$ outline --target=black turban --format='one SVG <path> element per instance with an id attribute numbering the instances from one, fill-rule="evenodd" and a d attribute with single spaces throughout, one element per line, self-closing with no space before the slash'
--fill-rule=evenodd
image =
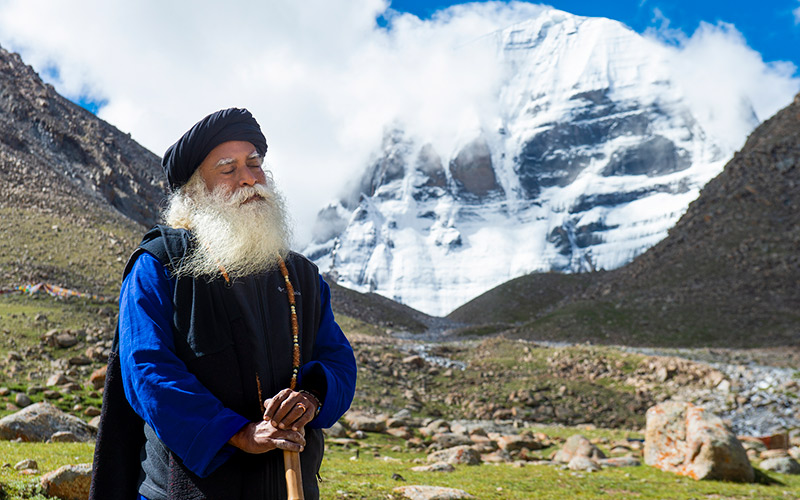
<path id="1" fill-rule="evenodd" d="M 263 157 L 267 150 L 267 143 L 259 125 L 248 110 L 237 108 L 230 108 L 218 111 L 203 118 L 184 134 L 176 143 L 169 147 L 164 155 L 162 162 L 171 190 L 176 190 L 186 183 L 213 148 L 227 141 L 243 141 L 250 142 Z"/>

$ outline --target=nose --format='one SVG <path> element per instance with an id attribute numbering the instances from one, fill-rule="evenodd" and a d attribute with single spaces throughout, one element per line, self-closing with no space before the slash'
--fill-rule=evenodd
<path id="1" fill-rule="evenodd" d="M 239 177 L 239 182 L 240 186 L 254 186 L 258 180 L 254 174 L 252 173 L 250 169 L 245 167 Z"/>

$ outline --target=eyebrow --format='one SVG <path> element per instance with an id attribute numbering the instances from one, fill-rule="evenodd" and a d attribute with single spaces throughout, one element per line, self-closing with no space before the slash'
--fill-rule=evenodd
<path id="1" fill-rule="evenodd" d="M 235 159 L 227 157 L 226 158 L 222 158 L 218 160 L 214 166 L 214 168 L 220 168 L 235 162 Z M 248 154 L 247 160 L 256 159 L 263 159 L 262 155 L 257 152 L 258 151 L 253 151 L 249 156 Z"/>

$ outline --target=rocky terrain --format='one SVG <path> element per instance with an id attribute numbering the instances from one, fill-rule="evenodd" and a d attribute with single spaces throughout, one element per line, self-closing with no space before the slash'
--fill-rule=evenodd
<path id="1" fill-rule="evenodd" d="M 0 48 L 0 206 L 18 209 L 34 207 L 61 213 L 70 210 L 116 212 L 141 224 L 148 225 L 156 221 L 158 205 L 164 194 L 166 186 L 158 157 L 133 141 L 129 136 L 61 96 L 16 55 Z"/>
<path id="2" fill-rule="evenodd" d="M 59 95 L 16 55 L 0 48 L 0 235 L 0 289 L 46 281 L 85 292 L 114 294 L 125 259 L 147 226 L 155 222 L 159 204 L 165 194 L 165 184 L 157 156 L 148 151 L 122 132 Z"/>

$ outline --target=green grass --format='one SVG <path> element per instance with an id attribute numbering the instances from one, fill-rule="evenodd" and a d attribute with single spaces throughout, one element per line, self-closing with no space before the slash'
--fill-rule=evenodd
<path id="1" fill-rule="evenodd" d="M 56 444 L 34 443 L 20 443 L 5 441 L 0 441 L 0 500 L 43 500 L 51 498 L 42 493 L 39 483 L 42 474 L 55 470 L 64 465 L 86 463 L 91 463 L 94 450 L 94 443 L 60 443 Z M 19 462 L 26 459 L 31 459 L 37 462 L 39 473 L 31 476 L 21 474 L 13 467 Z"/>
<path id="2" fill-rule="evenodd" d="M 358 459 L 353 461 L 357 449 L 328 444 L 322 467 L 321 498 L 334 500 L 353 499 L 365 500 L 394 498 L 392 491 L 395 487 L 414 484 L 443 486 L 461 489 L 481 499 L 503 500 L 536 498 L 545 500 L 586 499 L 688 500 L 700 498 L 782 500 L 798 498 L 800 494 L 800 477 L 770 473 L 770 477 L 784 484 L 743 484 L 714 481 L 697 481 L 648 467 L 608 468 L 595 473 L 573 472 L 557 466 L 527 462 L 522 468 L 511 464 L 467 466 L 457 466 L 454 473 L 433 473 L 415 472 L 410 469 L 424 462 L 424 454 L 406 449 L 404 440 L 385 435 L 369 434 L 367 439 L 359 442 Z M 37 487 L 40 475 L 24 476 L 12 468 L 14 464 L 26 458 L 37 460 L 41 474 L 53 470 L 63 465 L 92 462 L 93 445 L 84 443 L 54 444 L 0 442 L 0 466 L 8 462 L 12 467 L 0 467 L 0 482 L 8 500 L 44 500 Z M 536 427 L 534 431 L 542 431 L 553 437 L 566 437 L 578 432 L 588 437 L 614 441 L 630 435 L 622 431 L 599 429 L 578 429 L 547 427 Z M 547 455 L 557 448 L 552 447 L 542 451 Z M 392 479 L 396 473 L 405 480 Z"/>
<path id="3" fill-rule="evenodd" d="M 43 281 L 84 292 L 114 296 L 118 293 L 122 270 L 128 256 L 135 248 L 146 229 L 119 216 L 110 216 L 113 220 L 84 220 L 90 217 L 99 215 L 77 211 L 71 214 L 59 214 L 31 208 L 23 209 L 0 208 L 0 261 L 0 286 L 21 285 Z"/>

